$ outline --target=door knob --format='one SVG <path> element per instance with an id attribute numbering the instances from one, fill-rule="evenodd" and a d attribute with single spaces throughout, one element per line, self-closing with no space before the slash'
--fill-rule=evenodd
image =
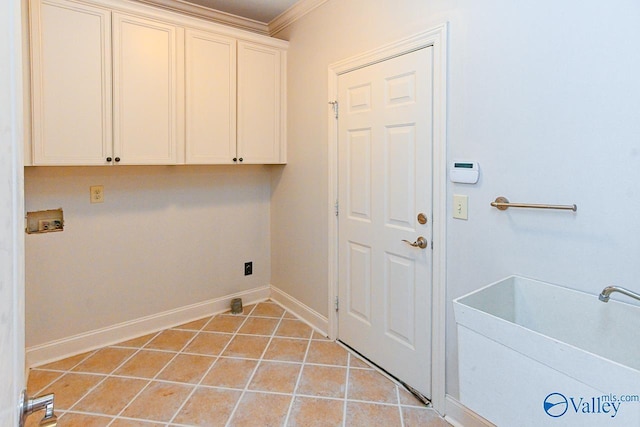
<path id="1" fill-rule="evenodd" d="M 424 237 L 420 236 L 419 236 L 414 243 L 403 239 L 402 241 L 414 247 L 418 247 L 419 248 L 424 249 L 428 246 L 428 242 L 427 241 Z"/>

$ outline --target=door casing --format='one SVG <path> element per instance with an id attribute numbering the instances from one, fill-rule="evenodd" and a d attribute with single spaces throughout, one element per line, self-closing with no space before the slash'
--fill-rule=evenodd
<path id="1" fill-rule="evenodd" d="M 26 68 L 23 64 L 23 53 L 22 2 L 11 0 L 9 4 L 0 9 L 0 25 L 7 34 L 0 39 L 0 87 L 0 130 L 0 143 L 2 147 L 2 158 L 0 158 L 0 217 L 3 221 L 0 225 L 0 251 L 3 255 L 0 259 L 0 313 L 3 319 L 0 325 L 0 379 L 3 385 L 0 391 L 0 426 L 18 426 L 20 395 L 25 386 L 24 335 L 24 303 L 25 299 L 24 286 L 24 190 L 23 179 L 24 123 L 23 76 Z"/>
<path id="2" fill-rule="evenodd" d="M 447 42 L 448 27 L 446 23 L 410 37 L 346 59 L 330 65 L 328 71 L 328 103 L 338 100 L 338 77 L 342 74 L 426 47 L 433 47 L 433 191 L 433 234 L 432 309 L 432 341 L 431 345 L 432 357 L 431 375 L 432 405 L 441 414 L 445 414 L 445 331 L 446 309 L 446 195 L 446 110 Z M 329 162 L 329 199 L 327 204 L 329 212 L 329 293 L 328 310 L 329 337 L 336 340 L 338 334 L 338 317 L 335 308 L 335 303 L 338 291 L 338 219 L 335 209 L 338 198 L 338 124 L 334 111 L 329 103 L 328 108 Z"/>

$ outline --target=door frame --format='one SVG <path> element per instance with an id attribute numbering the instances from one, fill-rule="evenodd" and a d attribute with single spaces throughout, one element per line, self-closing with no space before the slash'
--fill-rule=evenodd
<path id="1" fill-rule="evenodd" d="M 446 163 L 446 126 L 447 50 L 448 24 L 444 23 L 427 31 L 329 65 L 328 72 L 328 102 L 332 102 L 338 99 L 338 79 L 340 75 L 427 47 L 433 47 L 433 183 L 433 209 L 432 292 L 431 395 L 433 408 L 441 414 L 445 414 L 445 332 L 446 310 Z M 333 109 L 329 108 L 328 132 L 329 198 L 329 243 L 328 247 L 329 271 L 328 331 L 330 338 L 336 339 L 338 334 L 338 317 L 335 305 L 338 289 L 338 218 L 336 214 L 338 195 L 338 123 Z"/>
<path id="2" fill-rule="evenodd" d="M 2 146 L 2 159 L 0 159 L 0 175 L 3 183 L 0 189 L 0 215 L 3 219 L 3 223 L 0 227 L 0 239 L 3 255 L 0 261 L 0 283 L 0 312 L 5 320 L 0 327 L 3 344 L 0 350 L 0 355 L 3 359 L 0 379 L 4 385 L 1 395 L 0 406 L 0 425 L 18 425 L 20 394 L 25 385 L 25 369 L 24 306 L 25 300 L 24 283 L 25 279 L 24 256 L 24 187 L 23 183 L 24 125 L 24 109 L 27 101 L 23 99 L 23 75 L 26 71 L 23 62 L 23 9 L 26 5 L 25 1 L 11 0 L 8 6 L 0 9 L 0 22 L 9 34 L 0 41 L 0 56 L 3 64 L 0 68 L 0 85 L 7 96 L 0 97 L 0 142 Z"/>

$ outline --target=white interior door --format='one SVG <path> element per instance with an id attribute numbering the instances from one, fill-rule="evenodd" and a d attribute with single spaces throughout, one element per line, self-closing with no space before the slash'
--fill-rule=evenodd
<path id="1" fill-rule="evenodd" d="M 339 339 L 427 397 L 431 397 L 431 376 L 432 166 L 432 146 L 433 48 L 429 47 L 340 75 L 338 79 L 338 100 L 340 105 L 338 154 L 339 196 L 338 244 L 339 260 Z M 404 241 L 415 242 L 422 236 L 427 243 L 425 248 L 415 247 Z M 423 224 L 417 218 L 422 213 L 428 222 Z"/>
<path id="2" fill-rule="evenodd" d="M 23 144 L 22 121 L 22 98 L 21 33 L 21 1 L 11 1 L 0 8 L 0 26 L 6 34 L 0 38 L 0 94 L 0 144 L 3 148 L 0 160 L 0 242 L 0 426 L 18 426 L 18 408 L 20 393 L 25 386 L 24 371 L 24 262 L 23 167 L 22 156 Z"/>

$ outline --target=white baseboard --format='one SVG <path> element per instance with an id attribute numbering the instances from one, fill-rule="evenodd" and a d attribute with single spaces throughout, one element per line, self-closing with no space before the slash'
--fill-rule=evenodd
<path id="1" fill-rule="evenodd" d="M 309 324 L 320 333 L 327 336 L 328 326 L 328 318 L 322 315 L 290 295 L 272 285 L 271 286 L 271 299 L 278 303 L 291 312 Z"/>
<path id="2" fill-rule="evenodd" d="M 445 398 L 446 406 L 445 414 L 446 412 L 445 420 L 455 427 L 495 427 L 494 425 L 466 407 L 456 399 L 447 394 Z"/>
<path id="3" fill-rule="evenodd" d="M 271 289 L 269 285 L 249 290 L 225 296 L 133 320 L 35 346 L 26 349 L 26 366 L 30 368 L 120 342 L 124 341 L 212 315 L 229 310 L 231 298 L 242 298 L 244 306 L 270 298 Z"/>

